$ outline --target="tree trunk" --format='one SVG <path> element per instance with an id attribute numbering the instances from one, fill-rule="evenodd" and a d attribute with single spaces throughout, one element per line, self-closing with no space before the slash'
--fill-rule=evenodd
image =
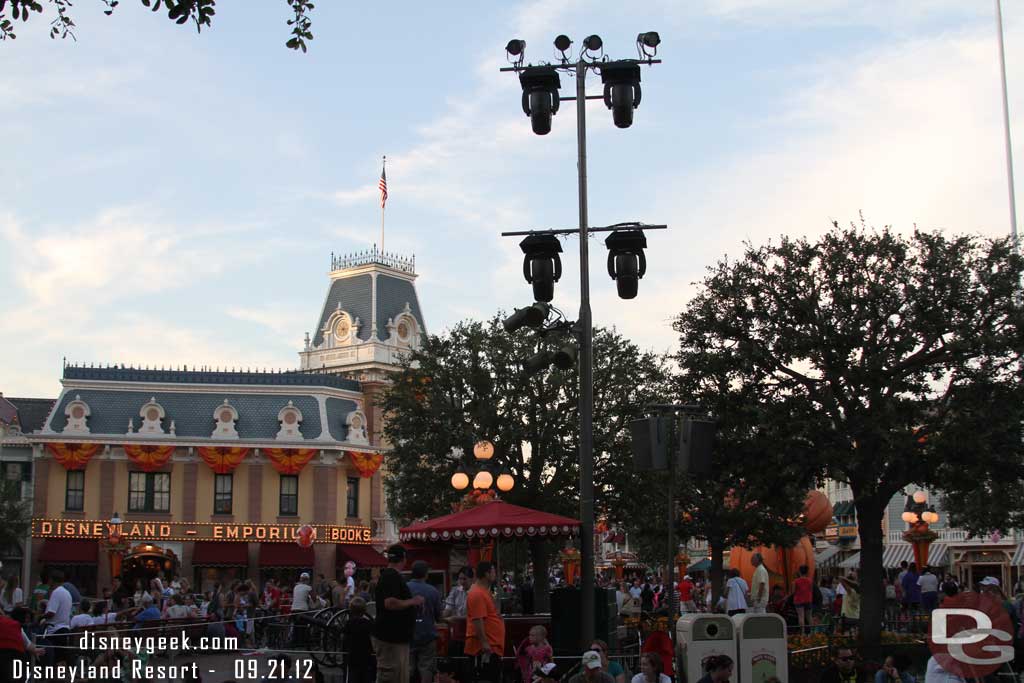
<path id="1" fill-rule="evenodd" d="M 724 556 L 724 539 L 721 537 L 709 537 L 708 541 L 709 545 L 711 566 L 710 571 L 710 579 L 712 583 L 712 598 L 711 609 L 714 610 L 723 592 L 724 578 L 723 560 Z"/>
<path id="2" fill-rule="evenodd" d="M 534 613 L 550 613 L 550 592 L 547 545 L 543 539 L 531 538 L 529 542 L 531 558 L 533 567 L 534 595 Z"/>
<path id="3" fill-rule="evenodd" d="M 855 494 L 855 502 L 858 519 L 858 529 L 861 543 L 860 570 L 857 579 L 859 584 L 861 600 L 860 621 L 860 635 L 862 655 L 868 661 L 880 661 L 880 643 L 884 606 L 882 557 L 883 553 L 882 521 L 884 508 L 874 497 L 857 498 Z"/>

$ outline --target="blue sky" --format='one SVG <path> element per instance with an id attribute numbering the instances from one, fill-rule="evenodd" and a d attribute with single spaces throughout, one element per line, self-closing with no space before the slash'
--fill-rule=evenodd
<path id="1" fill-rule="evenodd" d="M 382 154 L 389 156 L 386 248 L 417 256 L 419 294 L 429 332 L 530 301 L 516 241 L 498 236 L 503 230 L 576 225 L 574 109 L 567 102 L 546 138 L 531 134 L 514 75 L 498 73 L 509 37 L 525 38 L 528 61 L 551 60 L 553 36 L 600 34 L 611 57 L 634 57 L 637 32 L 659 30 L 664 64 L 643 71 L 643 101 L 629 130 L 616 129 L 601 102 L 588 104 L 591 224 L 602 225 L 627 220 L 669 223 L 670 230 L 649 237 L 648 274 L 635 301 L 619 301 L 604 271 L 604 246 L 591 243 L 595 323 L 615 326 L 643 346 L 665 351 L 675 344 L 669 321 L 685 304 L 706 266 L 782 233 L 813 236 L 862 212 L 870 223 L 997 235 L 1009 232 L 994 16 L 992 2 L 788 0 L 604 2 L 463 2 L 366 4 L 321 0 L 312 15 L 315 39 L 306 55 L 285 49 L 287 8 L 283 0 L 219 3 L 213 28 L 198 35 L 127 0 L 108 18 L 97 3 L 75 3 L 78 42 L 49 40 L 47 15 L 18 26 L 18 40 L 0 44 L 0 113 L 4 129 L 0 173 L 0 290 L 5 294 L 0 335 L 0 390 L 7 395 L 57 395 L 62 360 L 145 364 L 295 367 L 304 332 L 313 331 L 326 289 L 330 254 L 365 249 L 379 239 L 380 214 L 376 188 Z M 1023 161 L 1024 11 L 1006 2 L 1007 58 L 1016 155 Z M 565 272 L 554 302 L 570 314 L 578 305 L 578 241 L 566 241 Z"/>

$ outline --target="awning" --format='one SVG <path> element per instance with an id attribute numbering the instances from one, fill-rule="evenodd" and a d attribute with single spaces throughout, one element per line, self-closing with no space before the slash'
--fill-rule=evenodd
<path id="1" fill-rule="evenodd" d="M 933 543 L 930 547 L 928 565 L 932 567 L 945 567 L 948 563 L 948 545 L 944 543 Z"/>
<path id="2" fill-rule="evenodd" d="M 192 562 L 193 566 L 211 567 L 216 566 L 230 566 L 235 567 L 248 565 L 248 543 L 233 542 L 198 541 L 194 543 Z"/>
<path id="3" fill-rule="evenodd" d="M 580 522 L 570 518 L 514 505 L 501 501 L 491 501 L 459 512 L 414 524 L 399 530 L 401 541 L 426 541 L 459 542 L 463 540 L 521 537 L 565 537 L 578 535 Z"/>
<path id="4" fill-rule="evenodd" d="M 311 569 L 315 563 L 315 557 L 313 547 L 304 548 L 294 543 L 283 543 L 261 543 L 259 550 L 259 566 L 264 567 L 299 567 Z"/>
<path id="5" fill-rule="evenodd" d="M 1017 548 L 1015 553 L 1011 562 L 1011 566 L 1024 566 L 1024 543 L 1021 543 Z"/>
<path id="6" fill-rule="evenodd" d="M 885 546 L 883 551 L 882 566 L 886 569 L 892 569 L 900 567 L 902 562 L 913 563 L 913 547 L 908 543 L 898 543 Z"/>
<path id="7" fill-rule="evenodd" d="M 337 544 L 337 566 L 342 567 L 346 562 L 351 561 L 355 562 L 358 568 L 382 567 L 387 566 L 387 562 L 385 558 L 371 546 L 367 545 L 347 544 Z"/>
<path id="8" fill-rule="evenodd" d="M 840 517 L 849 516 L 855 514 L 855 506 L 853 501 L 841 501 L 833 504 L 833 516 Z"/>
<path id="9" fill-rule="evenodd" d="M 838 567 L 844 569 L 854 569 L 859 568 L 860 564 L 860 553 L 858 552 L 838 564 Z"/>
<path id="10" fill-rule="evenodd" d="M 839 560 L 839 554 L 841 550 L 838 546 L 830 546 L 830 547 L 815 555 L 815 566 L 819 569 L 825 569 L 837 565 Z"/>
<path id="11" fill-rule="evenodd" d="M 710 559 L 706 558 L 688 567 L 687 572 L 706 572 L 710 571 L 711 565 Z"/>
<path id="12" fill-rule="evenodd" d="M 909 563 L 914 562 L 913 546 L 908 543 L 898 543 L 886 546 L 883 553 L 882 566 L 886 569 L 892 569 L 899 568 L 903 562 Z M 947 562 L 948 550 L 948 545 L 944 543 L 932 543 L 929 550 L 929 556 L 927 562 L 928 566 L 936 567 L 945 566 Z"/>
<path id="13" fill-rule="evenodd" d="M 71 539 L 46 539 L 39 554 L 39 562 L 54 564 L 96 564 L 98 560 L 99 543 L 95 540 Z"/>

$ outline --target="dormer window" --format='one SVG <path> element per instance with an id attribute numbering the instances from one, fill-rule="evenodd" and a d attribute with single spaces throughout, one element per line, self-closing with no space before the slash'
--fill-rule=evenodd
<path id="1" fill-rule="evenodd" d="M 238 410 L 235 407 L 230 405 L 229 400 L 225 398 L 222 404 L 215 409 L 213 416 L 216 425 L 211 437 L 217 439 L 239 439 L 236 429 L 235 424 L 239 418 Z"/>
<path id="2" fill-rule="evenodd" d="M 407 302 L 403 311 L 395 319 L 390 319 L 386 325 L 388 333 L 388 342 L 398 346 L 417 348 L 419 344 L 420 328 L 415 318 L 412 314 L 409 303 Z"/>
<path id="3" fill-rule="evenodd" d="M 81 400 L 80 395 L 76 395 L 74 400 L 67 405 L 64 411 L 67 418 L 66 424 L 62 432 L 69 434 L 88 434 L 90 430 L 87 424 L 87 420 L 91 415 L 91 411 L 87 403 Z"/>
<path id="4" fill-rule="evenodd" d="M 346 438 L 347 442 L 355 444 L 368 444 L 366 428 L 367 423 L 365 414 L 361 410 L 356 410 L 349 413 L 346 417 L 346 425 L 347 429 Z"/>
<path id="5" fill-rule="evenodd" d="M 162 423 L 166 416 L 166 412 L 160 404 L 156 402 L 155 397 L 151 397 L 150 401 L 141 407 L 139 414 L 142 419 L 142 426 L 138 429 L 138 434 L 143 436 L 152 435 L 165 435 Z"/>
<path id="6" fill-rule="evenodd" d="M 299 440 L 303 439 L 300 429 L 300 424 L 303 418 L 300 410 L 294 406 L 292 401 L 289 401 L 287 405 L 278 413 L 278 420 L 280 424 L 280 428 L 276 438 L 280 440 Z"/>

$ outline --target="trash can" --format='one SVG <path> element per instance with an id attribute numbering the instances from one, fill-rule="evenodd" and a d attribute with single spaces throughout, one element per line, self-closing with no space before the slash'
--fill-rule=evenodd
<path id="1" fill-rule="evenodd" d="M 735 627 L 734 622 L 726 615 L 714 614 L 690 613 L 681 616 L 676 625 L 676 668 L 680 683 L 696 683 L 705 675 L 704 664 L 710 656 L 727 655 L 735 662 L 737 658 Z M 738 683 L 737 671 L 735 666 L 730 683 Z"/>
<path id="2" fill-rule="evenodd" d="M 735 666 L 738 677 L 738 683 L 764 683 L 768 678 L 775 677 L 782 681 L 788 681 L 788 656 L 785 620 L 778 614 L 738 614 L 734 618 L 738 659 Z"/>

